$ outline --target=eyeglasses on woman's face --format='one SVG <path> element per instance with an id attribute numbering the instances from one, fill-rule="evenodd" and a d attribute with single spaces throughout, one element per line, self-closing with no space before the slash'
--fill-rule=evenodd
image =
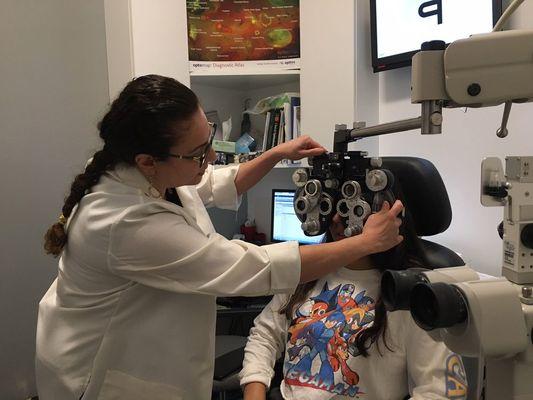
<path id="1" fill-rule="evenodd" d="M 208 141 L 201 155 L 194 156 L 182 155 L 169 153 L 166 155 L 179 159 L 192 160 L 198 162 L 200 168 L 203 166 L 212 147 L 212 143 L 214 139 L 217 127 L 216 123 L 208 122 L 210 130 L 210 133 Z"/>

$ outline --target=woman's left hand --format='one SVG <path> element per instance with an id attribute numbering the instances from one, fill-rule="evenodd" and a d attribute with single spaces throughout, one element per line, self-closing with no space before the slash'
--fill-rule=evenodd
<path id="1" fill-rule="evenodd" d="M 307 157 L 313 156 L 317 156 L 326 152 L 328 150 L 308 136 L 306 134 L 305 136 L 301 136 L 296 139 L 280 144 L 272 149 L 277 152 L 282 159 L 297 160 Z"/>

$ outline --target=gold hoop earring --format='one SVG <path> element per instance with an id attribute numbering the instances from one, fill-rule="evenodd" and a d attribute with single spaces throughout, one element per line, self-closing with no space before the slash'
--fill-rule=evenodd
<path id="1" fill-rule="evenodd" d="M 147 179 L 150 184 L 150 185 L 148 188 L 148 195 L 153 198 L 158 199 L 162 198 L 162 196 L 161 194 L 153 184 L 153 177 L 147 177 Z"/>

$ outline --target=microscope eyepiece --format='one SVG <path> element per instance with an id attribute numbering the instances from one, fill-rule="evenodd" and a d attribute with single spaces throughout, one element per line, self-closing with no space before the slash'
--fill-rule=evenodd
<path id="1" fill-rule="evenodd" d="M 388 270 L 383 273 L 381 281 L 381 295 L 387 311 L 408 310 L 410 305 L 410 295 L 412 290 L 416 284 L 427 281 L 420 269 L 409 269 L 396 271 L 392 270 Z"/>
<path id="2" fill-rule="evenodd" d="M 416 323 L 423 329 L 428 331 L 434 329 L 451 327 L 466 321 L 468 314 L 467 309 L 467 305 L 463 296 L 457 287 L 448 283 L 439 282 L 435 283 L 419 283 L 413 288 L 410 299 L 410 307 L 412 316 Z"/>

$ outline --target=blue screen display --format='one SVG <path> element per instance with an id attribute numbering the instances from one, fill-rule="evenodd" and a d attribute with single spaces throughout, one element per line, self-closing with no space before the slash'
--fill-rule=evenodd
<path id="1" fill-rule="evenodd" d="M 273 194 L 273 201 L 272 205 L 273 209 L 272 216 L 272 241 L 297 241 L 302 244 L 312 244 L 321 243 L 323 238 L 324 234 L 311 237 L 305 235 L 301 228 L 301 222 L 295 214 L 293 205 L 294 195 L 294 191 L 288 191 L 275 190 Z"/>

